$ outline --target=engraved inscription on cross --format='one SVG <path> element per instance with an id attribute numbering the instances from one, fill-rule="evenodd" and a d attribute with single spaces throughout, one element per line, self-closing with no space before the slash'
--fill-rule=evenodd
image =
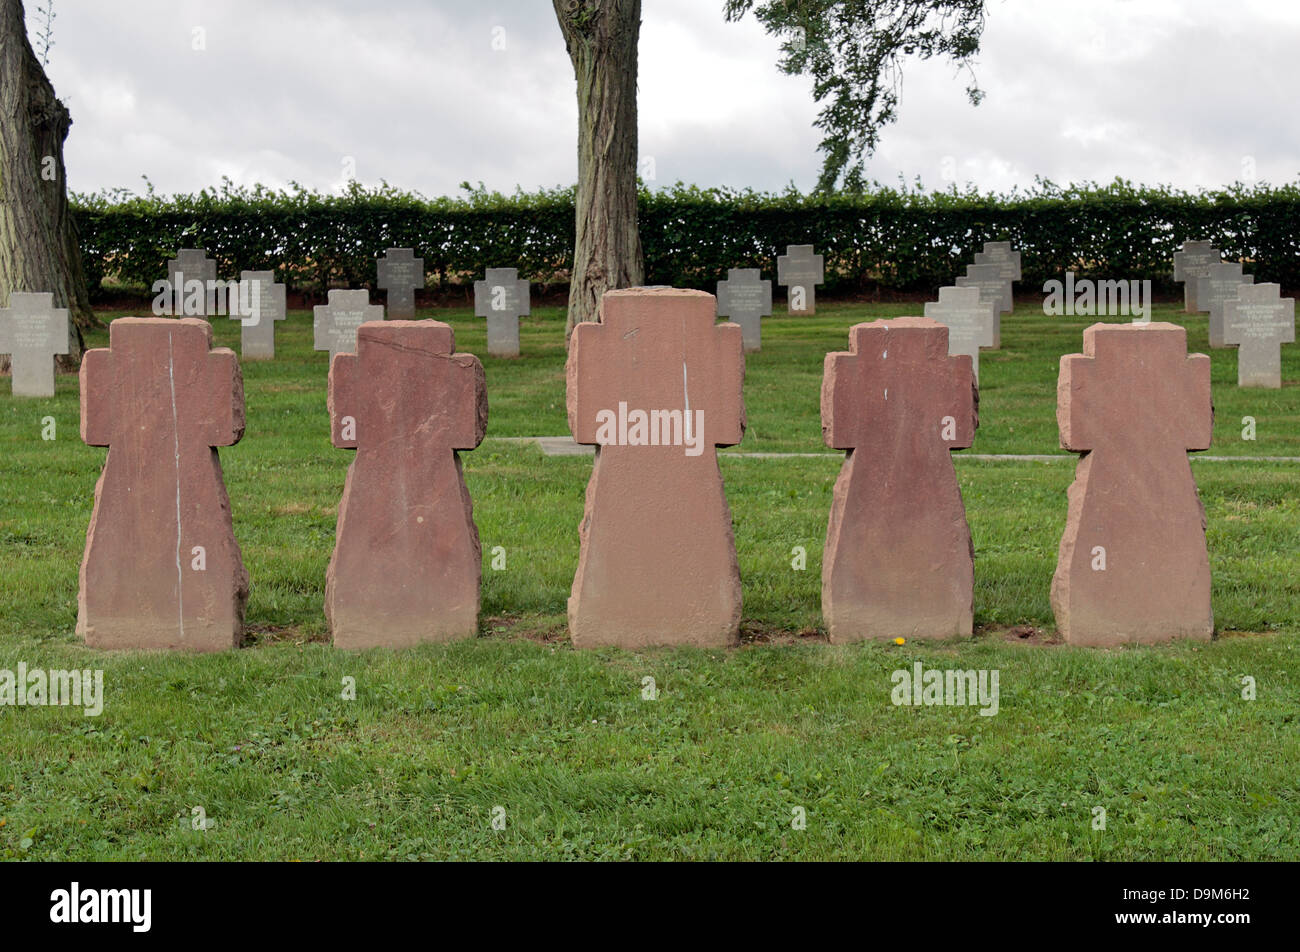
<path id="1" fill-rule="evenodd" d="M 1180 250 L 1173 255 L 1174 271 L 1174 280 L 1184 284 L 1184 312 L 1196 313 L 1205 309 L 1198 304 L 1197 293 L 1198 280 L 1206 274 L 1210 265 L 1221 263 L 1221 252 L 1213 246 L 1213 242 L 1207 241 L 1184 241 Z"/>
<path id="2" fill-rule="evenodd" d="M 51 397 L 55 395 L 54 356 L 69 353 L 69 313 L 67 309 L 53 307 L 53 295 L 49 293 L 11 292 L 8 306 L 0 310 L 0 354 L 11 355 L 12 391 L 15 396 L 38 397 Z"/>
<path id="3" fill-rule="evenodd" d="M 1212 348 L 1222 348 L 1228 346 L 1224 338 L 1224 303 L 1237 297 L 1239 287 L 1254 284 L 1254 276 L 1242 274 L 1242 262 L 1220 262 L 1209 265 L 1205 274 L 1197 279 L 1197 305 L 1201 310 L 1209 312 L 1209 343 Z"/>
<path id="4" fill-rule="evenodd" d="M 777 265 L 778 283 L 788 288 L 788 313 L 798 315 L 811 315 L 815 313 L 815 286 L 824 282 L 824 256 L 814 254 L 812 245 L 788 245 L 786 254 L 778 257 Z"/>
<path id="5" fill-rule="evenodd" d="M 387 291 L 387 315 L 389 320 L 414 319 L 415 305 L 414 291 L 425 286 L 424 259 L 414 257 L 413 248 L 389 248 L 377 264 L 378 287 Z"/>
<path id="6" fill-rule="evenodd" d="M 484 279 L 474 283 L 475 317 L 486 317 L 488 355 L 500 357 L 516 357 L 520 354 L 519 331 L 519 317 L 531 314 L 529 281 L 517 278 L 517 268 L 487 268 Z"/>
<path id="7" fill-rule="evenodd" d="M 981 301 L 994 304 L 997 315 L 994 330 L 994 348 L 1000 348 L 1000 313 L 1005 312 L 1009 313 L 1013 310 L 1012 287 L 1011 281 L 1003 277 L 1001 265 L 993 264 L 967 265 L 965 275 L 958 276 L 953 283 L 958 287 L 974 287 L 979 289 Z"/>
<path id="8" fill-rule="evenodd" d="M 976 265 L 990 264 L 995 265 L 999 268 L 1002 275 L 1007 281 L 1018 281 L 1022 280 L 1021 256 L 1019 251 L 1013 251 L 1009 241 L 985 242 L 982 251 L 975 254 L 974 261 Z"/>
<path id="9" fill-rule="evenodd" d="M 940 287 L 938 302 L 926 302 L 923 315 L 947 326 L 949 355 L 965 354 L 971 357 L 972 371 L 978 383 L 979 349 L 993 347 L 995 323 L 998 315 L 995 305 L 981 300 L 978 287 Z"/>
<path id="10" fill-rule="evenodd" d="M 185 316 L 206 316 L 215 311 L 215 291 L 208 288 L 207 282 L 216 280 L 216 261 L 208 257 L 204 249 L 181 249 L 175 258 L 167 261 L 167 280 L 171 282 L 174 300 L 184 301 Z M 199 281 L 199 286 L 187 286 L 188 282 Z M 179 310 L 175 316 L 182 316 Z"/>
<path id="11" fill-rule="evenodd" d="M 1275 282 L 1238 287 L 1237 297 L 1224 303 L 1224 340 L 1229 345 L 1238 345 L 1238 386 L 1276 389 L 1282 387 L 1281 368 L 1281 344 L 1295 341 L 1295 299 L 1280 297 L 1280 285 Z"/>
<path id="12" fill-rule="evenodd" d="M 275 282 L 273 271 L 241 271 L 241 281 L 256 282 L 259 290 L 256 296 L 256 313 L 246 316 L 235 314 L 230 315 L 231 319 L 241 320 L 241 358 L 245 360 L 269 360 L 275 357 L 275 322 L 286 320 L 286 290 L 284 284 Z"/>
<path id="13" fill-rule="evenodd" d="M 328 350 L 331 363 L 336 354 L 355 352 L 357 330 L 363 322 L 384 320 L 384 308 L 380 305 L 369 304 L 369 292 L 364 289 L 355 290 L 331 289 L 328 293 L 328 304 L 314 306 L 314 350 Z"/>
<path id="14" fill-rule="evenodd" d="M 717 283 L 717 316 L 730 318 L 732 322 L 739 324 L 742 330 L 743 346 L 746 352 L 761 351 L 761 317 L 771 316 L 772 302 L 771 280 L 760 280 L 760 269 L 729 269 L 727 279 Z"/>

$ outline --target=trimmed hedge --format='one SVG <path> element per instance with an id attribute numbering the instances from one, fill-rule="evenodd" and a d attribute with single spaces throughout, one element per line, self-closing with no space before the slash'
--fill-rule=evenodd
<path id="1" fill-rule="evenodd" d="M 1001 195 L 880 188 L 861 194 L 775 194 L 684 186 L 641 192 L 640 215 L 647 283 L 711 289 L 730 267 L 757 267 L 774 279 L 776 258 L 788 244 L 811 243 L 826 256 L 827 292 L 928 291 L 953 281 L 985 240 L 1009 239 L 1021 250 L 1025 289 L 1072 269 L 1079 277 L 1148 279 L 1169 290 L 1173 253 L 1185 239 L 1213 239 L 1227 259 L 1242 260 L 1257 279 L 1300 288 L 1300 186 L 1254 186 L 1198 194 L 1117 182 L 1059 188 L 1041 180 L 1031 192 Z M 293 290 L 321 293 L 330 286 L 374 287 L 376 256 L 389 247 L 412 247 L 424 258 L 432 289 L 464 286 L 490 266 L 518 266 L 521 276 L 547 287 L 566 284 L 574 237 L 573 188 L 504 195 L 464 186 L 465 196 L 430 199 L 385 185 L 370 190 L 354 183 L 343 195 L 235 187 L 227 180 L 219 190 L 168 197 L 119 191 L 72 196 L 92 297 L 104 295 L 104 281 L 145 291 L 165 273 L 165 262 L 182 246 L 204 247 L 217 261 L 221 277 L 238 277 L 238 271 L 271 269 Z"/>

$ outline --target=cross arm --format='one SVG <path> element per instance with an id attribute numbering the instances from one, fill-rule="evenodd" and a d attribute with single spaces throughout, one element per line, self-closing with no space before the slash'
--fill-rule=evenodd
<path id="1" fill-rule="evenodd" d="M 488 401 L 484 368 L 478 357 L 468 353 L 458 353 L 450 356 L 457 385 L 451 396 L 451 406 L 456 407 L 456 421 L 452 434 L 452 448 L 456 450 L 472 450 L 480 444 L 485 435 L 488 418 Z"/>
<path id="2" fill-rule="evenodd" d="M 83 355 L 79 374 L 80 394 L 80 434 L 84 443 L 93 446 L 108 446 L 112 438 L 112 422 L 114 415 L 108 401 L 114 378 L 114 358 L 108 347 L 87 350 Z"/>
<path id="3" fill-rule="evenodd" d="M 357 412 L 356 399 L 356 372 L 358 357 L 353 353 L 339 353 L 333 357 L 329 370 L 327 404 L 330 419 L 332 444 L 337 448 L 356 449 L 359 444 L 356 438 L 355 421 Z M 344 418 L 351 416 L 353 421 L 350 438 L 344 438 Z"/>
<path id="4" fill-rule="evenodd" d="M 245 429 L 245 404 L 241 368 L 236 354 L 230 348 L 214 348 L 208 354 L 205 369 L 207 391 L 204 395 L 212 412 L 208 421 L 206 440 L 209 446 L 227 446 L 236 444 L 241 440 Z"/>

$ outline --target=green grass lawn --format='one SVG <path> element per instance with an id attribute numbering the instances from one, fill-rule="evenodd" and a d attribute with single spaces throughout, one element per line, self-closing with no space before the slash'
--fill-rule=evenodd
<path id="1" fill-rule="evenodd" d="M 485 553 L 482 638 L 451 646 L 354 654 L 332 650 L 320 604 L 349 453 L 330 446 L 325 405 L 326 355 L 311 351 L 310 313 L 294 312 L 278 329 L 278 360 L 244 365 L 248 428 L 242 443 L 220 451 L 240 542 L 252 579 L 249 650 L 209 657 L 88 652 L 74 636 L 78 565 L 104 451 L 79 442 L 76 377 L 61 377 L 53 400 L 15 400 L 0 383 L 0 667 L 103 668 L 107 703 L 97 719 L 70 708 L 0 708 L 0 855 L 21 858 L 974 858 L 1181 859 L 1300 858 L 1300 795 L 1293 772 L 1300 746 L 1300 464 L 1240 461 L 1193 464 L 1207 510 L 1218 641 L 1109 651 L 1055 645 L 1048 594 L 1074 463 L 955 459 L 976 548 L 975 640 L 929 645 L 830 647 L 820 633 L 820 557 L 838 458 L 723 458 L 745 593 L 744 645 L 732 651 L 573 652 L 564 619 L 590 457 L 546 458 L 535 448 L 494 437 L 566 434 L 562 309 L 540 308 L 522 322 L 522 359 L 486 362 L 491 413 L 486 443 L 462 457 Z M 763 352 L 748 358 L 745 387 L 749 429 L 735 452 L 822 452 L 818 402 L 824 353 L 845 348 L 852 322 L 918 312 L 919 305 L 825 304 L 816 317 L 766 319 Z M 1054 391 L 1060 354 L 1079 351 L 1085 319 L 1050 318 L 1025 305 L 1003 320 L 1003 350 L 981 355 L 981 427 L 970 453 L 1058 454 Z M 1300 456 L 1300 347 L 1284 347 L 1282 391 L 1238 390 L 1234 351 L 1213 351 L 1216 456 Z M 894 707 L 889 673 L 919 661 L 926 666 L 1000 671 L 1000 713 L 985 718 L 973 707 Z M 485 355 L 485 326 L 466 309 L 425 312 L 455 325 L 458 348 Z M 1206 352 L 1206 317 L 1186 318 L 1171 304 L 1154 317 L 1188 324 L 1190 349 Z M 218 342 L 238 348 L 238 322 L 214 320 Z M 194 805 L 216 821 L 205 833 L 189 828 Z M 1242 676 L 1256 678 L 1258 699 L 1242 700 Z M 659 700 L 642 700 L 642 678 L 655 678 Z M 506 569 L 488 567 L 492 547 L 505 547 Z M 341 699 L 343 677 L 356 678 L 357 700 Z M 807 549 L 806 570 L 790 567 L 796 545 Z M 1241 439 L 1244 416 L 1256 419 L 1256 440 Z M 44 417 L 55 418 L 57 439 L 41 440 Z M 1093 830 L 1093 807 L 1107 810 L 1107 829 Z M 506 830 L 492 830 L 492 809 L 505 808 Z M 806 810 L 807 829 L 791 829 L 794 808 Z"/>

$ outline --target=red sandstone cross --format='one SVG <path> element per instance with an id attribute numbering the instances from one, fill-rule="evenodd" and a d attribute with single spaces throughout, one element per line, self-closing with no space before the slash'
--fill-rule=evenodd
<path id="1" fill-rule="evenodd" d="M 821 401 L 824 439 L 828 446 L 849 451 L 834 491 L 823 564 L 823 609 L 832 642 L 899 637 L 948 637 L 971 634 L 973 581 L 969 528 L 949 451 L 970 447 L 978 421 L 970 356 L 948 356 L 947 328 L 925 317 L 906 317 L 856 325 L 850 329 L 850 351 L 826 354 Z"/>
<path id="2" fill-rule="evenodd" d="M 327 575 L 326 606 L 336 646 L 350 648 L 402 645 L 476 635 L 481 564 L 479 541 L 457 451 L 474 449 L 484 437 L 488 410 L 483 367 L 473 354 L 455 354 L 452 327 L 431 321 L 372 321 L 359 326 L 356 353 L 337 354 L 332 361 L 329 378 L 329 405 L 334 446 L 357 450 L 340 503 L 336 546 Z"/>
<path id="3" fill-rule="evenodd" d="M 1084 454 L 1069 492 L 1069 511 L 1051 594 L 1059 631 L 1068 642 L 1090 644 L 1164 640 L 1171 637 L 1209 638 L 1213 631 L 1204 514 L 1186 453 L 1209 448 L 1213 421 L 1209 356 L 1186 353 L 1186 331 L 1168 322 L 1142 325 L 1095 324 L 1084 331 L 1084 353 L 1061 357 L 1057 416 L 1062 448 Z"/>
<path id="4" fill-rule="evenodd" d="M 244 431 L 243 387 L 238 359 L 230 349 L 211 349 L 212 327 L 203 319 L 121 318 L 110 324 L 110 348 L 86 351 L 81 368 L 81 438 L 89 445 L 110 447 L 99 483 L 82 566 L 79 629 L 93 646 L 215 650 L 239 643 L 247 581 L 232 528 L 231 515 L 216 447 L 237 444 Z"/>
<path id="5" fill-rule="evenodd" d="M 665 440 L 661 427 L 656 445 L 598 445 L 581 530 L 581 553 L 570 602 L 570 625 L 575 644 L 615 643 L 628 647 L 666 643 L 727 644 L 737 636 L 740 608 L 739 578 L 730 519 L 715 448 L 740 442 L 744 431 L 743 379 L 745 369 L 740 326 L 715 323 L 714 297 L 699 291 L 640 288 L 608 292 L 602 300 L 602 323 L 579 323 L 573 334 L 567 369 L 567 399 L 570 428 L 577 443 L 594 444 L 600 439 L 598 414 L 676 413 L 683 424 Z M 687 441 L 699 448 L 699 455 L 687 455 Z"/>

